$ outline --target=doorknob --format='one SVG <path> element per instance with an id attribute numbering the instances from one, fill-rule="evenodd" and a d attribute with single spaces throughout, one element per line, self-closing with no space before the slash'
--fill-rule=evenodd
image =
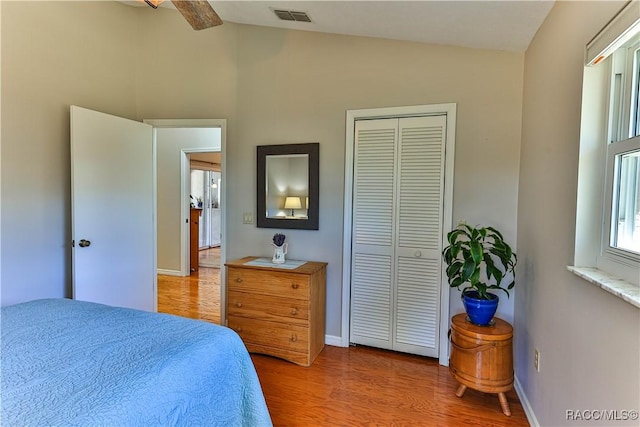
<path id="1" fill-rule="evenodd" d="M 79 246 L 82 247 L 87 247 L 91 245 L 91 242 L 89 240 L 81 239 L 79 242 Z"/>

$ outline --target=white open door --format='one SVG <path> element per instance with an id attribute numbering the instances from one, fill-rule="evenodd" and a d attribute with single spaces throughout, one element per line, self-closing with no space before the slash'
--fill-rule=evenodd
<path id="1" fill-rule="evenodd" d="M 150 125 L 78 107 L 71 106 L 72 238 L 74 242 L 72 253 L 73 298 L 81 300 L 156 312 L 157 303 L 156 292 L 155 207 L 152 129 Z"/>

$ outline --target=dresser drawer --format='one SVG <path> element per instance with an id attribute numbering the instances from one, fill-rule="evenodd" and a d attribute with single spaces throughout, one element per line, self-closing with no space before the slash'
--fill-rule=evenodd
<path id="1" fill-rule="evenodd" d="M 281 358 L 303 366 L 309 366 L 323 349 L 325 338 L 325 329 L 326 263 L 311 261 L 307 261 L 292 270 L 279 265 L 267 266 L 250 264 L 257 257 L 246 257 L 241 259 L 225 263 L 227 270 L 227 325 L 239 334 L 249 352 L 269 355 Z"/>
<path id="2" fill-rule="evenodd" d="M 307 326 L 309 318 L 309 302 L 306 300 L 261 295 L 235 291 L 228 291 L 228 315 L 247 317 L 259 320 L 276 321 Z"/>
<path id="3" fill-rule="evenodd" d="M 278 296 L 299 299 L 309 299 L 309 276 L 300 274 L 261 270 L 257 270 L 228 267 L 228 274 L 227 282 L 229 291 L 240 291 L 244 292 Z"/>
<path id="4" fill-rule="evenodd" d="M 228 326 L 239 334 L 250 352 L 251 350 L 251 344 L 273 348 L 278 348 L 286 350 L 304 353 L 308 353 L 309 349 L 309 329 L 303 326 L 258 320 L 229 315 L 228 320 Z"/>

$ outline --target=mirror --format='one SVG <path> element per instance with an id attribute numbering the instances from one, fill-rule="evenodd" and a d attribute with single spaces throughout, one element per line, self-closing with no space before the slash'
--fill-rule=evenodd
<path id="1" fill-rule="evenodd" d="M 300 144 L 257 146 L 257 226 L 263 228 L 308 229 L 318 230 L 319 194 L 319 143 L 306 143 Z"/>

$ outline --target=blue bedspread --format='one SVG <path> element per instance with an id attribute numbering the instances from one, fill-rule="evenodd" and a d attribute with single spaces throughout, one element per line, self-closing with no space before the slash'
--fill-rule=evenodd
<path id="1" fill-rule="evenodd" d="M 167 315 L 63 299 L 50 299 L 30 302 L 2 308 L 0 320 L 1 332 L 1 412 L 0 425 L 5 426 L 43 426 L 48 425 L 117 426 L 195 425 L 212 426 L 269 426 L 271 421 L 253 364 L 240 338 L 230 329 L 203 322 Z"/>

